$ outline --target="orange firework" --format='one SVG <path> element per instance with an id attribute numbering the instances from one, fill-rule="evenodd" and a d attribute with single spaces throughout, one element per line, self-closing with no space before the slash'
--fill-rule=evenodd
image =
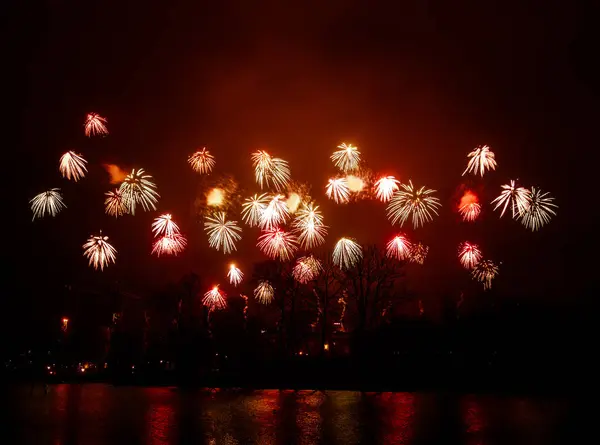
<path id="1" fill-rule="evenodd" d="M 211 172 L 214 167 L 216 163 L 213 157 L 206 148 L 202 148 L 202 150 L 197 151 L 193 154 L 189 156 L 188 161 L 195 172 L 202 174 L 207 174 Z"/>
<path id="2" fill-rule="evenodd" d="M 462 197 L 460 201 L 458 209 L 464 221 L 472 222 L 478 217 L 481 212 L 481 207 L 479 203 L 479 200 L 476 194 L 469 190 L 467 190 Z"/>
<path id="3" fill-rule="evenodd" d="M 205 293 L 202 302 L 203 304 L 212 310 L 219 309 L 224 309 L 227 305 L 225 298 L 226 294 L 219 289 L 219 285 L 215 285 L 211 290 Z"/>
<path id="4" fill-rule="evenodd" d="M 106 126 L 107 119 L 101 116 L 96 113 L 90 113 L 86 115 L 86 120 L 84 125 L 85 131 L 85 135 L 89 137 L 96 135 L 105 135 L 109 133 Z"/>
<path id="5" fill-rule="evenodd" d="M 184 250 L 187 244 L 186 238 L 182 235 L 178 233 L 174 233 L 171 235 L 166 235 L 162 236 L 155 241 L 151 253 L 155 254 L 159 257 L 164 254 L 168 255 L 172 255 L 176 256 Z"/>

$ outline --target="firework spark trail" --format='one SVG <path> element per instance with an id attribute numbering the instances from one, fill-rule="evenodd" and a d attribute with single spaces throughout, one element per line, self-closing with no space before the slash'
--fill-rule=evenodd
<path id="1" fill-rule="evenodd" d="M 104 204 L 105 204 L 105 211 L 108 215 L 117 217 L 122 215 L 128 213 L 128 208 L 121 192 L 119 189 L 105 193 L 106 197 Z"/>
<path id="2" fill-rule="evenodd" d="M 277 191 L 283 190 L 292 177 L 288 163 L 282 159 L 278 158 L 273 158 L 270 154 L 263 150 L 259 150 L 251 155 L 255 173 L 256 181 L 261 188 L 269 187 L 271 182 Z"/>
<path id="3" fill-rule="evenodd" d="M 362 247 L 352 239 L 343 237 L 335 245 L 332 256 L 333 262 L 336 265 L 341 269 L 345 270 L 349 269 L 355 265 L 361 260 L 363 256 Z"/>
<path id="4" fill-rule="evenodd" d="M 348 181 L 344 178 L 332 178 L 331 180 L 330 178 L 326 187 L 326 194 L 328 198 L 333 199 L 337 203 L 347 203 L 349 199 L 349 194 Z"/>
<path id="5" fill-rule="evenodd" d="M 482 260 L 472 269 L 472 278 L 484 284 L 484 290 L 490 289 L 492 284 L 492 280 L 496 277 L 499 272 L 499 267 L 495 263 L 490 260 Z"/>
<path id="6" fill-rule="evenodd" d="M 375 190 L 376 198 L 385 203 L 391 200 L 394 192 L 398 191 L 400 182 L 396 180 L 394 176 L 384 176 L 375 182 Z"/>
<path id="7" fill-rule="evenodd" d="M 274 290 L 273 286 L 268 281 L 264 280 L 259 282 L 258 286 L 254 289 L 254 296 L 257 301 L 262 304 L 269 304 L 273 301 L 274 297 Z"/>
<path id="8" fill-rule="evenodd" d="M 479 200 L 476 194 L 469 190 L 467 190 L 461 199 L 458 210 L 462 217 L 464 221 L 472 222 L 478 217 L 481 211 L 481 207 L 479 203 Z"/>
<path id="9" fill-rule="evenodd" d="M 411 243 L 404 234 L 399 234 L 392 239 L 386 246 L 386 255 L 390 258 L 394 258 L 400 260 L 404 260 L 410 257 L 412 245 Z"/>
<path id="10" fill-rule="evenodd" d="M 289 217 L 289 213 L 284 195 L 277 194 L 270 199 L 269 203 L 263 211 L 260 218 L 259 225 L 262 230 L 271 230 L 286 222 Z"/>
<path id="11" fill-rule="evenodd" d="M 339 149 L 332 154 L 330 158 L 334 163 L 337 168 L 344 172 L 352 171 L 358 168 L 360 161 L 360 153 L 358 150 L 358 148 L 350 144 L 343 143 L 337 147 Z"/>
<path id="12" fill-rule="evenodd" d="M 481 250 L 480 250 L 478 245 L 468 242 L 462 242 L 459 246 L 459 252 L 458 254 L 461 265 L 467 269 L 473 269 L 478 263 L 481 260 L 482 256 Z"/>
<path id="13" fill-rule="evenodd" d="M 38 218 L 44 217 L 47 214 L 54 217 L 63 209 L 67 207 L 64 202 L 59 188 L 54 188 L 37 195 L 29 201 L 33 215 L 32 221 Z"/>
<path id="14" fill-rule="evenodd" d="M 202 304 L 209 308 L 211 310 L 218 310 L 226 308 L 227 304 L 225 298 L 226 294 L 219 289 L 219 285 L 215 285 L 212 289 L 205 293 L 202 302 Z"/>
<path id="15" fill-rule="evenodd" d="M 296 264 L 293 269 L 292 274 L 295 280 L 303 284 L 305 284 L 315 279 L 319 275 L 322 270 L 322 266 L 320 261 L 316 258 L 311 255 L 306 257 L 302 257 L 297 260 Z"/>
<path id="16" fill-rule="evenodd" d="M 225 254 L 229 253 L 236 249 L 235 243 L 241 239 L 241 235 L 237 233 L 243 230 L 237 225 L 237 221 L 227 221 L 225 212 L 220 212 L 213 216 L 207 216 L 204 226 L 209 238 L 209 243 L 210 247 L 220 250 L 222 248 Z"/>
<path id="17" fill-rule="evenodd" d="M 170 237 L 181 232 L 178 226 L 172 219 L 172 215 L 167 213 L 168 214 L 163 214 L 156 218 L 152 224 L 152 231 L 155 237 L 164 236 Z"/>
<path id="18" fill-rule="evenodd" d="M 106 126 L 107 120 L 106 118 L 102 117 L 96 113 L 90 113 L 86 115 L 86 120 L 84 126 L 85 131 L 85 135 L 89 137 L 96 135 L 107 135 L 108 131 Z"/>
<path id="19" fill-rule="evenodd" d="M 529 207 L 531 198 L 529 190 L 523 187 L 517 187 L 515 181 L 511 179 L 510 184 L 500 186 L 503 190 L 500 195 L 491 202 L 492 204 L 496 203 L 495 210 L 503 205 L 500 217 L 503 216 L 509 204 L 511 205 L 513 217 L 515 219 L 521 216 Z"/>
<path id="20" fill-rule="evenodd" d="M 187 244 L 186 238 L 182 235 L 178 233 L 175 233 L 171 235 L 166 235 L 162 236 L 155 241 L 152 248 L 151 254 L 155 254 L 159 257 L 162 255 L 172 255 L 176 256 L 184 250 Z"/>
<path id="21" fill-rule="evenodd" d="M 339 321 L 340 329 L 341 332 L 345 332 L 344 324 L 345 312 L 346 312 L 347 300 L 346 302 L 347 295 L 346 291 L 343 291 L 342 295 L 338 300 L 338 302 L 341 306 L 340 317 Z"/>
<path id="22" fill-rule="evenodd" d="M 134 216 L 137 204 L 141 204 L 143 209 L 148 212 L 150 209 L 157 210 L 155 205 L 160 196 L 156 191 L 156 184 L 151 180 L 153 176 L 146 175 L 144 169 L 137 169 L 139 170 L 132 169 L 131 173 L 127 175 L 119 189 L 122 195 L 129 212 Z"/>
<path id="23" fill-rule="evenodd" d="M 429 251 L 429 247 L 419 242 L 415 244 L 414 243 L 410 253 L 410 261 L 418 264 L 423 265 Z"/>
<path id="24" fill-rule="evenodd" d="M 292 259 L 298 248 L 298 242 L 296 238 L 292 233 L 286 232 L 278 228 L 274 228 L 263 233 L 258 239 L 257 247 L 267 256 L 272 259 L 278 259 L 281 261 L 287 261 Z"/>
<path id="25" fill-rule="evenodd" d="M 243 311 L 244 321 L 244 326 L 246 325 L 248 316 L 248 298 L 246 295 L 242 294 L 240 294 L 240 296 L 244 301 L 244 307 Z"/>
<path id="26" fill-rule="evenodd" d="M 544 193 L 539 189 L 532 187 L 529 195 L 530 199 L 529 206 L 522 214 L 520 218 L 521 223 L 527 228 L 533 231 L 537 230 L 550 221 L 552 215 L 556 215 L 555 209 L 559 207 L 553 203 L 554 198 L 550 196 L 548 192 Z"/>
<path id="27" fill-rule="evenodd" d="M 102 271 L 110 262 L 115 263 L 117 251 L 112 245 L 108 243 L 108 237 L 102 235 L 101 230 L 99 235 L 92 235 L 83 246 L 84 252 L 84 256 L 88 258 L 90 266 L 93 266 L 96 271 L 99 267 Z"/>
<path id="28" fill-rule="evenodd" d="M 401 227 L 412 214 L 412 221 L 415 229 L 427 222 L 431 221 L 433 217 L 432 213 L 438 216 L 437 208 L 441 206 L 438 198 L 429 195 L 436 191 L 422 187 L 417 190 L 413 185 L 411 180 L 408 184 L 401 184 L 402 190 L 395 192 L 387 207 L 387 212 L 392 224 L 399 222 Z"/>
<path id="29" fill-rule="evenodd" d="M 232 263 L 230 266 L 227 276 L 231 284 L 235 287 L 236 287 L 240 284 L 242 280 L 244 275 L 243 272 Z"/>
<path id="30" fill-rule="evenodd" d="M 209 174 L 213 169 L 216 164 L 214 158 L 206 148 L 202 148 L 202 150 L 199 150 L 189 156 L 188 161 L 194 171 L 201 174 Z"/>
<path id="31" fill-rule="evenodd" d="M 86 164 L 87 162 L 81 155 L 76 153 L 72 151 L 68 151 L 61 156 L 59 163 L 59 168 L 61 175 L 69 180 L 73 179 L 76 183 L 80 179 L 84 177 L 87 172 Z"/>
<path id="32" fill-rule="evenodd" d="M 318 206 L 314 206 L 312 202 L 308 204 L 303 204 L 302 208 L 298 211 L 295 219 L 292 224 L 293 233 L 297 234 L 300 245 L 303 249 L 308 249 L 319 246 L 324 243 L 327 232 L 327 227 L 323 223 L 323 216 Z"/>
<path id="33" fill-rule="evenodd" d="M 242 206 L 242 211 L 241 215 L 243 221 L 251 227 L 258 226 L 262 218 L 262 214 L 266 208 L 270 201 L 268 195 L 265 193 L 260 195 L 256 194 L 249 198 L 247 198 Z"/>
<path id="34" fill-rule="evenodd" d="M 495 170 L 497 163 L 495 160 L 495 154 L 491 151 L 489 146 L 485 145 L 476 147 L 473 151 L 468 154 L 469 161 L 467 167 L 463 173 L 462 176 L 469 172 L 470 172 L 476 175 L 478 171 L 482 178 L 486 170 Z"/>

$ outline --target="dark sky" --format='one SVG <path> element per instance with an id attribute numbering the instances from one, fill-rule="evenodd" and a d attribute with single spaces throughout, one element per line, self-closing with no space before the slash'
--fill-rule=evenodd
<path id="1" fill-rule="evenodd" d="M 193 268 L 216 282 L 224 280 L 226 257 L 210 251 L 200 225 L 192 217 L 191 204 L 197 194 L 197 178 L 186 163 L 187 155 L 204 144 L 216 155 L 218 172 L 234 174 L 248 192 L 259 191 L 251 179 L 250 152 L 263 147 L 291 162 L 293 179 L 309 182 L 331 228 L 328 246 L 340 235 L 356 236 L 360 241 L 384 243 L 393 233 L 381 204 L 362 203 L 340 208 L 327 201 L 323 187 L 334 170 L 328 158 L 337 144 L 344 140 L 359 145 L 369 168 L 436 189 L 444 207 L 433 223 L 407 234 L 431 246 L 426 266 L 409 268 L 411 284 L 422 293 L 458 293 L 470 281 L 456 261 L 456 245 L 465 238 L 480 243 L 486 257 L 503 262 L 498 292 L 565 304 L 577 300 L 588 283 L 592 260 L 581 256 L 591 243 L 593 211 L 583 189 L 593 183 L 588 153 L 598 144 L 591 134 L 597 122 L 598 74 L 593 13 L 586 3 L 550 1 L 478 2 L 408 1 L 392 8 L 359 1 L 313 2 L 208 2 L 186 1 L 73 2 L 56 0 L 16 6 L 9 17 L 10 57 L 14 57 L 16 125 L 7 132 L 16 133 L 16 149 L 9 154 L 12 219 L 10 269 L 11 296 L 32 305 L 53 297 L 66 283 L 92 288 L 116 280 L 142 293 Z M 102 200 L 110 186 L 102 162 L 144 169 L 155 177 L 161 196 L 159 212 L 171 211 L 190 238 L 190 249 L 179 259 L 150 258 L 150 224 L 157 211 L 115 221 L 104 215 Z M 478 191 L 485 204 L 497 194 L 501 184 L 515 178 L 552 193 L 560 207 L 558 217 L 536 234 L 507 217 L 500 221 L 487 204 L 481 219 L 474 226 L 461 223 L 454 210 L 457 191 L 464 183 Z M 102 228 L 120 252 L 116 264 L 102 274 L 88 268 L 80 250 L 85 238 Z M 27 200 L 49 187 L 62 187 L 68 207 L 59 217 L 32 222 Z M 489 144 L 497 154 L 498 169 L 481 180 L 461 177 L 469 151 L 477 144 Z M 59 155 L 72 148 L 90 160 L 90 175 L 76 185 L 61 178 L 57 169 Z M 108 117 L 111 135 L 104 139 L 88 139 L 83 136 L 82 119 L 91 110 Z M 244 228 L 245 238 L 235 259 L 250 271 L 257 231 Z"/>

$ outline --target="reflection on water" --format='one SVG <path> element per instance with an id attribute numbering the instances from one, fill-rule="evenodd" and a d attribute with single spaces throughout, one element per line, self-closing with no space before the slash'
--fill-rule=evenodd
<path id="1" fill-rule="evenodd" d="M 410 393 L 369 393 L 334 391 L 291 391 L 202 390 L 192 391 L 164 388 L 115 387 L 99 384 L 52 386 L 46 396 L 41 388 L 31 394 L 28 388 L 16 388 L 10 392 L 11 414 L 10 423 L 12 443 L 68 445 L 72 444 L 99 445 L 139 444 L 164 445 L 187 443 L 226 444 L 346 444 L 371 443 L 394 444 L 463 444 L 474 445 L 563 443 L 559 438 L 567 418 L 568 402 L 561 401 L 469 395 L 462 396 Z"/>

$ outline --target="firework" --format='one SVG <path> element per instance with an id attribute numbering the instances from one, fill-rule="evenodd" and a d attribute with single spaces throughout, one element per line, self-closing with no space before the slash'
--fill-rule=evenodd
<path id="1" fill-rule="evenodd" d="M 459 246 L 459 250 L 458 254 L 461 265 L 467 269 L 473 269 L 478 263 L 482 257 L 481 251 L 478 245 L 467 242 L 462 242 Z"/>
<path id="2" fill-rule="evenodd" d="M 526 211 L 530 204 L 530 191 L 523 187 L 517 187 L 515 181 L 511 179 L 510 184 L 503 185 L 501 186 L 503 190 L 500 195 L 490 203 L 496 203 L 495 210 L 503 205 L 500 217 L 503 216 L 509 204 L 511 205 L 513 218 L 517 218 Z"/>
<path id="3" fill-rule="evenodd" d="M 286 232 L 277 227 L 264 232 L 258 239 L 257 247 L 267 256 L 272 259 L 278 259 L 281 261 L 288 261 L 293 257 L 298 248 L 298 242 L 296 238 L 292 233 Z"/>
<path id="4" fill-rule="evenodd" d="M 220 207 L 224 204 L 225 200 L 225 192 L 222 188 L 215 187 L 210 190 L 206 195 L 206 202 L 207 206 L 216 207 Z"/>
<path id="5" fill-rule="evenodd" d="M 521 221 L 524 226 L 534 232 L 550 221 L 552 215 L 556 215 L 555 209 L 559 207 L 551 201 L 555 199 L 550 196 L 548 192 L 544 193 L 540 190 L 532 186 L 529 196 L 530 199 L 528 208 L 521 214 Z"/>
<path id="6" fill-rule="evenodd" d="M 482 177 L 486 170 L 494 170 L 497 164 L 495 160 L 495 154 L 491 151 L 489 146 L 485 145 L 476 147 L 473 151 L 468 154 L 468 157 L 471 158 L 468 163 L 466 170 L 462 173 L 463 177 L 468 172 L 475 174 L 479 173 Z"/>
<path id="7" fill-rule="evenodd" d="M 287 205 L 283 195 L 279 194 L 273 196 L 263 211 L 259 223 L 262 230 L 270 230 L 285 222 L 289 216 Z"/>
<path id="8" fill-rule="evenodd" d="M 161 196 L 156 192 L 156 184 L 151 180 L 153 176 L 146 175 L 144 169 L 132 169 L 131 173 L 126 176 L 119 189 L 130 214 L 135 215 L 136 204 L 141 204 L 143 209 L 147 212 L 151 208 L 156 211 L 156 206 L 157 198 Z"/>
<path id="9" fill-rule="evenodd" d="M 338 168 L 344 172 L 355 170 L 358 166 L 360 161 L 360 153 L 357 148 L 350 144 L 343 143 L 337 147 L 339 149 L 332 154 L 330 158 Z"/>
<path id="10" fill-rule="evenodd" d="M 365 187 L 365 181 L 362 177 L 355 175 L 347 175 L 345 179 L 346 179 L 346 183 L 348 187 L 349 192 L 354 193 L 359 193 L 363 191 Z"/>
<path id="11" fill-rule="evenodd" d="M 495 263 L 490 260 L 480 260 L 477 264 L 473 269 L 471 274 L 474 279 L 484 284 L 484 289 L 486 290 L 491 288 L 492 280 L 496 277 L 499 272 L 499 267 Z"/>
<path id="12" fill-rule="evenodd" d="M 212 310 L 224 309 L 227 305 L 225 298 L 226 294 L 219 289 L 219 285 L 216 285 L 209 291 L 205 293 L 202 302 L 202 304 L 206 306 Z"/>
<path id="13" fill-rule="evenodd" d="M 401 184 L 402 190 L 395 192 L 387 208 L 388 216 L 393 224 L 399 221 L 401 227 L 412 214 L 412 221 L 415 229 L 434 218 L 432 214 L 438 215 L 436 208 L 441 206 L 437 197 L 429 196 L 436 191 L 422 187 L 417 190 L 412 184 L 411 180 L 408 184 Z"/>
<path id="14" fill-rule="evenodd" d="M 392 239 L 386 246 L 386 255 L 390 258 L 395 258 L 399 260 L 403 260 L 410 256 L 412 244 L 411 243 L 404 234 L 399 234 Z"/>
<path id="15" fill-rule="evenodd" d="M 421 265 L 423 264 L 427 256 L 429 251 L 429 247 L 425 245 L 420 242 L 414 244 L 410 252 L 410 261 L 414 262 Z"/>
<path id="16" fill-rule="evenodd" d="M 323 217 L 318 206 L 314 206 L 312 202 L 308 204 L 303 204 L 292 224 L 293 230 L 298 236 L 298 240 L 302 248 L 309 249 L 323 244 L 327 231 L 327 227 L 323 223 Z"/>
<path id="17" fill-rule="evenodd" d="M 332 257 L 335 265 L 342 269 L 348 269 L 354 266 L 357 262 L 361 260 L 363 255 L 361 246 L 352 239 L 343 237 L 336 244 L 334 248 Z"/>
<path id="18" fill-rule="evenodd" d="M 257 182 L 261 188 L 268 187 L 271 182 L 277 191 L 284 189 L 291 177 L 291 173 L 287 162 L 278 158 L 273 158 L 270 154 L 263 150 L 259 150 L 252 154 L 252 160 L 255 171 L 255 177 Z"/>
<path id="19" fill-rule="evenodd" d="M 107 120 L 106 118 L 102 117 L 96 113 L 88 113 L 86 119 L 84 126 L 86 136 L 90 137 L 94 135 L 105 135 L 109 133 L 106 126 Z"/>
<path id="20" fill-rule="evenodd" d="M 84 252 L 84 256 L 88 258 L 90 266 L 93 266 L 96 271 L 99 267 L 102 271 L 110 262 L 114 263 L 116 258 L 117 251 L 112 245 L 108 243 L 108 237 L 102 235 L 101 231 L 99 235 L 92 235 L 83 246 Z"/>
<path id="21" fill-rule="evenodd" d="M 384 176 L 375 182 L 375 188 L 376 198 L 384 202 L 388 202 L 392 197 L 394 192 L 399 189 L 398 185 L 400 182 L 396 180 L 394 176 Z"/>
<path id="22" fill-rule="evenodd" d="M 297 260 L 296 264 L 293 269 L 292 274 L 295 280 L 301 283 L 305 284 L 310 281 L 315 279 L 319 274 L 322 270 L 321 262 L 317 259 L 311 255 L 307 257 L 302 257 Z"/>
<path id="23" fill-rule="evenodd" d="M 225 254 L 229 253 L 233 250 L 237 250 L 235 244 L 235 243 L 241 239 L 241 235 L 237 233 L 242 231 L 240 227 L 237 225 L 237 221 L 226 221 L 226 215 L 224 212 L 220 212 L 213 216 L 208 216 L 204 225 L 206 231 L 209 237 L 209 243 L 210 247 L 220 250 L 222 248 Z"/>
<path id="24" fill-rule="evenodd" d="M 302 198 L 299 194 L 295 192 L 291 192 L 288 196 L 286 200 L 286 205 L 288 209 L 289 213 L 293 214 L 295 213 L 302 202 Z"/>
<path id="25" fill-rule="evenodd" d="M 171 214 L 164 214 L 154 219 L 152 226 L 152 231 L 155 237 L 164 236 L 172 236 L 179 233 L 179 228 L 176 223 L 172 219 Z"/>
<path id="26" fill-rule="evenodd" d="M 267 281 L 260 281 L 257 287 L 255 288 L 254 293 L 255 298 L 259 303 L 264 304 L 268 304 L 272 302 L 274 297 L 274 289 L 272 285 Z"/>
<path id="27" fill-rule="evenodd" d="M 209 152 L 205 147 L 201 150 L 197 151 L 193 154 L 189 156 L 188 161 L 194 171 L 201 174 L 206 174 L 210 173 L 213 169 L 216 163 L 213 156 Z"/>
<path id="28" fill-rule="evenodd" d="M 240 269 L 235 266 L 235 264 L 231 264 L 227 276 L 228 277 L 231 284 L 237 287 L 237 286 L 242 280 L 244 275 Z"/>
<path id="29" fill-rule="evenodd" d="M 69 151 L 61 156 L 59 164 L 59 169 L 63 177 L 65 177 L 70 180 L 73 179 L 76 183 L 79 179 L 84 177 L 87 170 L 86 165 L 87 161 L 81 156 L 72 151 Z"/>
<path id="30" fill-rule="evenodd" d="M 113 216 L 117 217 L 122 215 L 128 212 L 128 208 L 123 197 L 123 195 L 119 189 L 115 189 L 114 191 L 110 191 L 105 193 L 106 197 L 104 204 L 105 204 L 105 210 L 107 214 Z"/>
<path id="31" fill-rule="evenodd" d="M 152 250 L 151 254 L 155 254 L 159 257 L 164 254 L 168 255 L 172 255 L 176 256 L 184 250 L 187 244 L 186 238 L 182 235 L 178 233 L 174 233 L 171 235 L 165 235 L 158 238 L 153 244 Z"/>
<path id="32" fill-rule="evenodd" d="M 29 201 L 33 215 L 32 220 L 43 217 L 47 214 L 54 217 L 66 206 L 64 202 L 59 188 L 54 188 L 37 195 Z"/>
<path id="33" fill-rule="evenodd" d="M 458 210 L 462 217 L 464 221 L 472 222 L 478 217 L 481 211 L 481 207 L 478 201 L 478 197 L 471 191 L 467 190 L 461 199 Z"/>
<path id="34" fill-rule="evenodd" d="M 326 195 L 337 203 L 344 203 L 348 202 L 349 198 L 349 194 L 348 181 L 344 178 L 333 178 L 328 180 L 328 184 L 326 187 Z"/>
<path id="35" fill-rule="evenodd" d="M 253 197 L 247 198 L 242 206 L 242 212 L 241 214 L 243 221 L 251 227 L 258 226 L 262 218 L 262 215 L 270 201 L 266 193 L 261 195 L 255 194 Z"/>

